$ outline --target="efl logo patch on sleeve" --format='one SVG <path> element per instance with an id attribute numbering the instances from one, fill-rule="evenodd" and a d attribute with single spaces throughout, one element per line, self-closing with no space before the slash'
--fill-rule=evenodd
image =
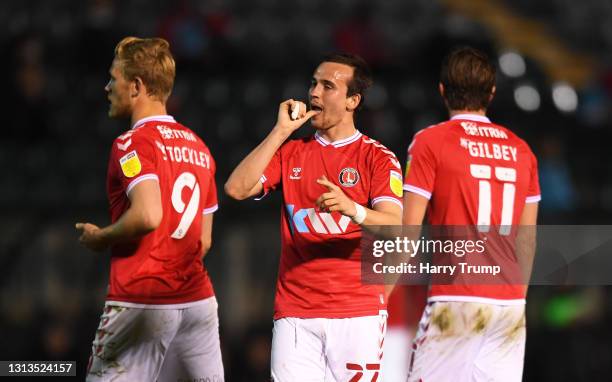
<path id="1" fill-rule="evenodd" d="M 121 167 L 123 173 L 126 177 L 131 178 L 139 174 L 142 170 L 142 166 L 136 151 L 135 150 L 130 152 L 124 156 L 119 160 Z"/>
<path id="2" fill-rule="evenodd" d="M 408 176 L 411 163 L 411 158 L 412 160 L 411 156 L 409 156 L 406 163 L 405 177 L 407 178 Z"/>
<path id="3" fill-rule="evenodd" d="M 402 197 L 403 193 L 403 186 L 402 177 L 400 173 L 392 170 L 390 172 L 390 187 L 392 191 L 396 196 L 401 197 Z"/>

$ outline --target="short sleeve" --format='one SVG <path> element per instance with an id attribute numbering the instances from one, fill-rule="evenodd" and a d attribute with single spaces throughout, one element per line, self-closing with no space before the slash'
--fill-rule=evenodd
<path id="1" fill-rule="evenodd" d="M 401 199 L 403 194 L 402 185 L 402 181 L 401 166 L 394 153 L 385 148 L 377 149 L 371 176 L 370 203 L 371 207 L 380 202 L 385 201 L 394 203 L 403 208 Z"/>
<path id="2" fill-rule="evenodd" d="M 526 199 L 526 203 L 538 203 L 541 199 L 541 195 L 539 182 L 538 167 L 537 160 L 534 154 L 532 152 L 531 154 L 530 177 L 527 195 Z"/>
<path id="3" fill-rule="evenodd" d="M 262 194 L 255 199 L 259 200 L 263 198 L 269 193 L 279 188 L 281 184 L 282 179 L 281 174 L 281 154 L 282 146 L 275 153 L 260 178 L 263 188 Z"/>
<path id="4" fill-rule="evenodd" d="M 424 134 L 425 129 L 416 134 L 408 149 L 408 157 L 405 174 L 403 189 L 406 191 L 415 193 L 424 197 L 430 200 L 434 187 L 437 161 L 434 149 L 428 134 Z"/>
<path id="5" fill-rule="evenodd" d="M 154 146 L 142 135 L 131 134 L 128 132 L 115 140 L 111 154 L 111 163 L 116 169 L 115 173 L 118 181 L 127 194 L 139 183 L 144 180 L 151 179 L 159 181 L 156 165 L 156 154 Z"/>
<path id="6" fill-rule="evenodd" d="M 216 163 L 213 158 L 209 152 L 210 158 L 210 166 L 209 179 L 206 192 L 207 192 L 205 197 L 204 202 L 203 214 L 209 214 L 213 213 L 218 210 L 218 200 L 216 184 L 215 176 L 216 172 Z"/>

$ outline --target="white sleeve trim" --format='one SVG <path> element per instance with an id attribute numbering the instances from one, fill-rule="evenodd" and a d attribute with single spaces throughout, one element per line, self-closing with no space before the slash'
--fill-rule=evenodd
<path id="1" fill-rule="evenodd" d="M 404 184 L 403 186 L 403 190 L 415 193 L 426 198 L 427 200 L 431 199 L 432 194 L 429 192 L 421 188 L 415 186 Z"/>
<path id="2" fill-rule="evenodd" d="M 155 180 L 159 182 L 159 177 L 155 174 L 146 174 L 138 177 L 131 181 L 128 185 L 126 189 L 126 195 L 129 195 L 129 192 L 139 183 L 145 180 Z"/>
<path id="3" fill-rule="evenodd" d="M 540 201 L 541 201 L 541 195 L 536 195 L 534 196 L 529 196 L 527 197 L 525 202 L 528 203 L 536 203 Z"/>
<path id="4" fill-rule="evenodd" d="M 255 201 L 259 201 L 266 197 L 267 195 L 269 193 L 262 190 L 262 194 L 259 196 L 254 198 Z M 263 185 L 267 180 L 266 176 L 262 174 L 259 181 Z"/>
<path id="5" fill-rule="evenodd" d="M 213 213 L 218 210 L 218 204 L 216 204 L 212 206 L 203 210 L 203 215 L 209 214 Z"/>
<path id="6" fill-rule="evenodd" d="M 373 199 L 372 198 L 371 205 L 372 207 L 376 204 L 383 201 L 390 202 L 397 204 L 403 211 L 403 206 L 402 202 L 395 198 L 388 196 L 381 196 Z"/>

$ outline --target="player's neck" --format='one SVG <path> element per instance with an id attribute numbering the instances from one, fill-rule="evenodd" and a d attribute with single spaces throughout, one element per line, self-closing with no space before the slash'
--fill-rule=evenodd
<path id="1" fill-rule="evenodd" d="M 337 141 L 351 137 L 357 131 L 353 123 L 342 123 L 329 128 L 324 130 L 317 130 L 318 135 L 320 136 L 328 142 L 332 143 Z"/>
<path id="2" fill-rule="evenodd" d="M 450 118 L 452 118 L 457 115 L 468 114 L 483 116 L 486 116 L 486 109 L 482 109 L 480 110 L 449 110 Z"/>
<path id="3" fill-rule="evenodd" d="M 131 117 L 131 122 L 132 126 L 141 119 L 153 116 L 162 115 L 167 115 L 166 106 L 160 102 L 152 102 L 134 108 Z"/>

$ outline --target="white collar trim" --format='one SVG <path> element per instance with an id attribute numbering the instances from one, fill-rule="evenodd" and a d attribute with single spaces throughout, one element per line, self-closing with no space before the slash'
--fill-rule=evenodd
<path id="1" fill-rule="evenodd" d="M 329 142 L 324 138 L 317 132 L 315 134 L 315 138 L 322 146 L 326 146 L 331 145 L 336 148 L 348 145 L 358 140 L 362 135 L 362 133 L 357 130 L 354 134 L 349 137 L 333 142 Z"/>
<path id="2" fill-rule="evenodd" d="M 469 120 L 478 122 L 491 123 L 491 121 L 485 116 L 475 114 L 471 114 L 465 113 L 467 114 L 459 114 L 452 117 L 451 120 Z"/>
<path id="3" fill-rule="evenodd" d="M 136 129 L 144 124 L 148 122 L 155 121 L 166 122 L 170 122 L 174 123 L 176 122 L 174 118 L 172 116 L 168 115 L 154 115 L 156 116 L 151 116 L 143 118 L 137 121 L 132 127 L 132 129 Z"/>

